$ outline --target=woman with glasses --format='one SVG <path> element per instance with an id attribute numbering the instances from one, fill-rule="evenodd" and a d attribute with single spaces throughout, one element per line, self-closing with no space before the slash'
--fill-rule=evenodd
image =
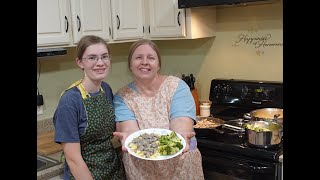
<path id="1" fill-rule="evenodd" d="M 161 58 L 158 47 L 152 41 L 143 39 L 134 43 L 131 47 L 128 58 L 128 66 L 134 77 L 134 81 L 122 88 L 115 94 L 114 99 L 115 112 L 117 124 L 117 131 L 113 134 L 121 139 L 123 152 L 128 150 L 123 146 L 128 135 L 141 129 L 156 128 L 169 129 L 182 135 L 187 143 L 182 155 L 177 156 L 171 159 L 155 161 L 140 159 L 125 152 L 123 154 L 123 161 L 126 173 L 127 179 L 138 180 L 147 180 L 151 179 L 168 180 L 204 180 L 201 154 L 196 144 L 196 140 L 194 136 L 193 127 L 196 117 L 196 112 L 195 103 L 189 87 L 183 80 L 177 77 L 164 75 L 160 74 L 161 64 Z"/>
<path id="2" fill-rule="evenodd" d="M 111 141 L 113 137 L 112 133 L 115 131 L 115 118 L 113 104 L 113 95 L 112 90 L 108 84 L 103 81 L 107 76 L 111 68 L 111 59 L 110 50 L 107 44 L 102 38 L 95 36 L 84 36 L 79 42 L 77 46 L 76 59 L 76 63 L 83 71 L 83 78 L 74 83 L 62 93 L 59 103 L 53 117 L 53 121 L 55 128 L 55 143 L 61 143 L 63 150 L 63 154 L 65 158 L 64 171 L 64 180 L 73 179 L 84 179 L 88 180 L 93 179 L 98 180 L 106 179 L 115 180 L 125 179 L 124 169 L 120 158 L 119 151 L 113 148 Z"/>

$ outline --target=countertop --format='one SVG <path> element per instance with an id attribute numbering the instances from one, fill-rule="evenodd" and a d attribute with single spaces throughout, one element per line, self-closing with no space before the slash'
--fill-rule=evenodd
<path id="1" fill-rule="evenodd" d="M 51 167 L 37 172 L 37 180 L 46 180 L 52 177 L 57 176 L 63 174 L 63 163 Z M 44 155 L 48 157 L 59 161 L 62 151 L 49 155 Z"/>
<path id="2" fill-rule="evenodd" d="M 37 172 L 37 180 L 46 180 L 52 177 L 57 176 L 63 174 L 63 163 L 62 163 L 55 166 Z M 42 120 L 37 122 L 37 133 L 38 137 L 42 136 L 45 134 L 50 133 L 55 130 L 54 129 L 52 121 L 52 118 L 48 118 L 50 119 Z M 39 152 L 39 150 L 37 150 L 37 153 L 41 155 L 43 155 L 56 160 L 60 161 L 60 158 L 62 151 L 57 152 L 53 154 L 50 154 L 46 155 Z M 118 138 L 114 137 L 111 141 L 115 149 L 121 147 L 121 143 L 120 143 Z"/>
<path id="3" fill-rule="evenodd" d="M 37 172 L 37 180 L 46 180 L 52 177 L 57 176 L 63 174 L 63 163 L 57 165 Z M 50 119 L 40 120 L 42 121 L 37 121 L 37 135 L 38 137 L 42 136 L 42 135 L 53 131 L 54 129 L 52 118 L 48 118 Z M 54 159 L 59 161 L 62 151 L 55 152 L 54 154 L 49 154 L 47 155 L 43 154 L 37 150 L 37 153 L 44 156 Z"/>

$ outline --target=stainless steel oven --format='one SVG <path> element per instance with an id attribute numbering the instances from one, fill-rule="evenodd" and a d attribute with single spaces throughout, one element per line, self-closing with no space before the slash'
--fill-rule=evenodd
<path id="1" fill-rule="evenodd" d="M 281 164 L 278 157 L 283 153 L 282 142 L 277 146 L 270 148 L 262 148 L 252 147 L 246 143 L 243 131 L 237 131 L 228 129 L 223 126 L 218 129 L 224 133 L 217 133 L 217 131 L 213 131 L 203 137 L 196 135 L 198 142 L 198 147 L 201 152 L 205 179 L 226 180 L 281 180 Z M 234 125 L 239 121 L 244 121 L 243 115 L 255 109 L 267 107 L 273 107 L 282 108 L 282 82 L 269 82 L 238 80 L 214 79 L 211 82 L 210 94 L 209 98 L 212 102 L 210 109 L 211 116 L 222 119 L 227 123 Z"/>

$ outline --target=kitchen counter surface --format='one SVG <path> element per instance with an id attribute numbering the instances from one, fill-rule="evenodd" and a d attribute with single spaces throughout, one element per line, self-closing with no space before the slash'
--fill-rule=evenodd
<path id="1" fill-rule="evenodd" d="M 37 172 L 37 180 L 46 180 L 52 177 L 58 176 L 62 174 L 63 174 L 63 163 L 56 165 L 51 167 Z M 37 133 L 38 137 L 39 137 L 47 133 L 54 131 L 54 128 L 52 118 L 47 119 L 43 120 L 37 122 Z M 62 153 L 62 151 L 54 152 L 56 153 L 45 155 L 47 154 L 43 154 L 38 150 L 37 149 L 37 153 L 41 155 L 46 156 L 53 159 L 60 161 L 60 157 Z M 40 143 L 42 142 L 37 142 Z"/>
<path id="2" fill-rule="evenodd" d="M 57 176 L 63 174 L 63 163 L 51 167 L 37 172 L 37 180 L 46 180 L 52 177 Z M 49 155 L 44 155 L 48 157 L 59 161 L 62 151 Z"/>
<path id="3" fill-rule="evenodd" d="M 52 177 L 58 176 L 62 174 L 63 174 L 63 163 L 62 163 L 55 166 L 37 172 L 37 180 L 46 180 Z M 50 119 L 42 120 L 37 122 L 37 133 L 38 137 L 42 136 L 45 134 L 51 133 L 54 129 L 52 121 L 52 118 L 48 118 Z M 55 152 L 54 154 L 50 154 L 46 155 L 39 152 L 41 151 L 38 150 L 37 154 L 43 155 L 56 160 L 60 161 L 60 156 L 61 158 L 62 151 Z M 115 149 L 121 147 L 121 144 L 118 138 L 114 137 L 111 141 Z M 42 142 L 37 142 L 40 143 Z"/>

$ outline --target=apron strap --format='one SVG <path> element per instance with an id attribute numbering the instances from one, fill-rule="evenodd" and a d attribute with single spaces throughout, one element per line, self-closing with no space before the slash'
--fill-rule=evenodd
<path id="1" fill-rule="evenodd" d="M 87 99 L 85 98 L 92 97 L 90 95 L 85 89 L 82 83 L 82 80 L 84 79 L 81 79 L 77 81 L 72 84 L 65 90 L 61 93 L 60 97 L 68 90 L 76 86 L 79 90 L 81 94 L 82 99 Z M 101 86 L 100 89 L 103 93 L 104 91 L 102 87 Z"/>

